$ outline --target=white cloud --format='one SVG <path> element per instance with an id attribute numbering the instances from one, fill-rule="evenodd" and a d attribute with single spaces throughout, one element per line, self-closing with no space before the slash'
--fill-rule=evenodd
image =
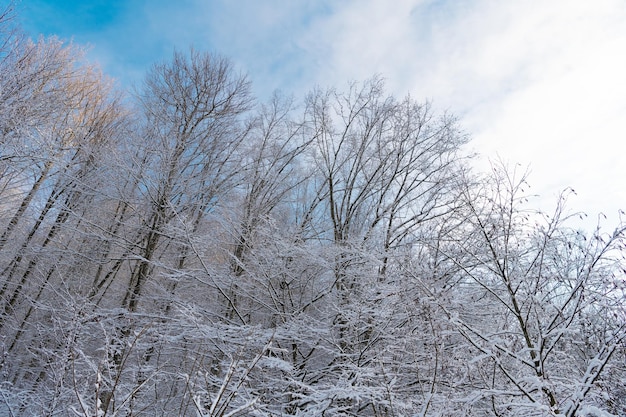
<path id="1" fill-rule="evenodd" d="M 554 6 L 556 2 L 534 4 L 532 9 L 517 10 L 516 15 L 528 11 L 528 17 L 515 18 L 508 29 L 500 34 L 501 39 L 496 45 L 508 44 L 514 50 L 520 52 L 511 57 L 515 65 L 508 67 L 494 59 L 495 72 L 478 70 L 477 74 L 486 74 L 485 80 L 507 80 L 507 76 L 519 75 L 518 81 L 508 83 L 512 88 L 507 91 L 506 82 L 493 90 L 502 92 L 468 109 L 466 117 L 476 137 L 476 147 L 488 154 L 498 152 L 510 159 L 531 164 L 533 172 L 531 179 L 540 194 L 552 195 L 568 185 L 577 189 L 580 197 L 577 201 L 585 210 L 593 213 L 602 210 L 614 215 L 619 207 L 626 205 L 622 182 L 626 175 L 626 168 L 616 157 L 624 148 L 623 142 L 626 137 L 626 127 L 622 121 L 626 105 L 626 56 L 618 51 L 626 51 L 626 12 L 622 4 L 608 1 L 592 3 L 568 2 Z M 471 97 L 465 96 L 466 106 L 472 104 Z M 486 51 L 493 45 L 487 42 L 482 44 Z M 505 57 L 501 47 L 492 49 Z"/>

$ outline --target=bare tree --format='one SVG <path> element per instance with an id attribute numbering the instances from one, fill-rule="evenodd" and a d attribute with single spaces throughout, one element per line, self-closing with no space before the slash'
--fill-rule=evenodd
<path id="1" fill-rule="evenodd" d="M 150 300 L 145 309 L 145 313 L 165 312 L 171 301 L 160 299 L 160 288 L 167 289 L 172 298 L 176 292 L 176 280 L 167 279 L 173 275 L 182 276 L 190 251 L 189 240 L 200 228 L 205 217 L 237 183 L 237 176 L 242 169 L 238 152 L 247 131 L 241 119 L 251 104 L 248 83 L 244 76 L 236 74 L 227 59 L 193 51 L 188 54 L 175 53 L 172 61 L 154 66 L 146 79 L 144 88 L 138 97 L 144 119 L 141 131 L 141 142 L 131 143 L 127 166 L 121 166 L 135 197 L 125 196 L 118 208 L 117 230 L 130 233 L 121 240 L 118 260 L 110 264 L 108 272 L 100 271 L 98 279 L 94 281 L 94 294 L 112 284 L 114 275 L 121 290 L 119 304 L 125 311 L 119 318 L 121 324 L 109 342 L 108 375 L 103 392 L 110 393 L 114 386 L 115 377 L 123 371 L 126 340 L 132 336 L 133 329 L 146 326 L 132 314 L 139 312 L 139 304 L 142 299 Z M 157 353 L 153 344 L 146 340 L 136 386 L 143 386 L 147 380 L 142 368 L 148 365 Z M 108 393 L 101 401 L 101 410 L 105 413 L 114 397 Z M 119 275 L 120 268 L 125 265 L 129 274 Z M 129 203 L 133 211 L 132 216 L 125 215 Z M 119 279 L 127 279 L 125 287 L 120 286 Z M 138 399 L 136 392 L 130 402 Z M 159 308 L 150 307 L 154 301 Z M 147 290 L 153 291 L 152 296 L 146 294 Z M 152 343 L 159 342 L 156 336 Z"/>
<path id="2" fill-rule="evenodd" d="M 81 330 L 80 321 L 73 304 L 81 305 L 75 293 L 84 283 L 86 267 L 77 274 L 77 265 L 98 261 L 81 252 L 85 237 L 99 210 L 98 204 L 104 200 L 99 192 L 103 183 L 112 179 L 105 166 L 109 152 L 116 148 L 120 130 L 126 119 L 126 111 L 122 108 L 120 96 L 114 92 L 113 85 L 95 67 L 84 62 L 82 49 L 51 39 L 41 39 L 35 43 L 20 37 L 4 44 L 8 49 L 0 65 L 1 105 L 4 110 L 2 121 L 1 163 L 6 175 L 2 196 L 5 205 L 0 238 L 0 278 L 2 342 L 3 358 L 1 364 L 6 381 L 24 392 L 39 392 L 43 395 L 29 407 L 19 409 L 26 414 L 40 406 L 38 413 L 52 415 L 68 393 L 63 389 L 69 370 L 67 358 Z"/>
<path id="3" fill-rule="evenodd" d="M 567 225 L 573 215 L 566 212 L 566 194 L 562 195 L 553 214 L 537 213 L 524 208 L 526 177 L 496 164 L 493 180 L 482 183 L 480 188 L 468 189 L 464 197 L 468 210 L 460 240 L 453 243 L 463 251 L 453 254 L 454 249 L 450 245 L 449 259 L 459 267 L 462 304 L 447 309 L 450 318 L 476 356 L 475 362 L 493 370 L 482 383 L 483 389 L 473 395 L 477 405 L 486 400 L 495 415 L 518 415 L 523 410 L 530 415 L 548 410 L 553 415 L 576 416 L 585 406 L 602 406 L 603 400 L 594 396 L 613 356 L 623 349 L 626 336 L 623 277 L 619 275 L 623 261 L 624 227 L 620 226 L 611 234 L 603 234 L 599 229 L 590 236 Z"/>
<path id="4" fill-rule="evenodd" d="M 144 283 L 152 273 L 152 263 L 159 244 L 170 222 L 180 216 L 191 219 L 195 227 L 205 213 L 213 207 L 234 178 L 240 167 L 236 151 L 245 137 L 238 120 L 239 116 L 250 107 L 249 85 L 245 77 L 236 74 L 226 59 L 196 52 L 192 50 L 188 57 L 176 52 L 172 62 L 155 66 L 146 79 L 145 90 L 140 98 L 146 119 L 145 137 L 149 168 L 145 172 L 140 186 L 146 199 L 148 212 L 144 215 L 145 235 L 139 243 L 141 260 L 133 266 L 128 289 L 122 304 L 135 312 Z"/>
<path id="5" fill-rule="evenodd" d="M 328 412 L 381 413 L 392 413 L 393 396 L 380 373 L 382 368 L 392 375 L 394 366 L 381 359 L 390 353 L 386 346 L 395 346 L 407 316 L 394 314 L 392 305 L 400 299 L 397 284 L 399 267 L 413 248 L 418 249 L 421 231 L 430 223 L 454 210 L 458 192 L 455 188 L 463 159 L 460 148 L 466 139 L 457 128 L 454 119 L 433 114 L 427 104 L 419 104 L 408 98 L 400 102 L 385 94 L 382 80 L 375 78 L 361 84 L 352 84 L 346 93 L 316 90 L 308 97 L 306 115 L 313 136 L 315 172 L 310 189 L 315 190 L 303 217 L 316 230 L 317 242 L 326 248 L 331 274 L 325 277 L 333 293 L 325 299 L 324 309 L 332 337 L 322 343 L 329 354 L 325 365 L 317 365 L 316 390 L 327 389 Z M 369 392 L 368 397 L 357 393 Z"/>

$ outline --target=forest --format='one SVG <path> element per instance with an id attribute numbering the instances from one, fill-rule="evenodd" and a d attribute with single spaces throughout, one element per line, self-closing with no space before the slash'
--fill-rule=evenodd
<path id="1" fill-rule="evenodd" d="M 436 112 L 429 102 L 387 94 L 381 76 L 333 87 L 316 87 L 300 100 L 278 92 L 266 101 L 253 97 L 250 80 L 225 57 L 188 48 L 151 67 L 137 91 L 124 91 L 86 59 L 82 47 L 53 38 L 30 39 L 18 29 L 9 8 L 0 17 L 0 416 L 329 416 L 626 416 L 626 223 L 585 231 L 568 201 L 574 190 L 565 190 L 548 211 L 533 210 L 526 171 L 513 164 L 494 162 L 489 172 L 476 172 L 466 145 L 470 139 L 454 115 Z"/>

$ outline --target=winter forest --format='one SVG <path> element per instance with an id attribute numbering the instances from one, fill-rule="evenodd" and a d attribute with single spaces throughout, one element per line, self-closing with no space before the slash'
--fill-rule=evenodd
<path id="1" fill-rule="evenodd" d="M 624 225 L 609 225 L 589 233 L 580 228 L 579 213 L 567 204 L 568 190 L 546 211 L 531 210 L 526 174 L 519 166 L 493 162 L 490 173 L 476 172 L 465 146 L 470 139 L 454 116 L 436 113 L 426 101 L 389 96 L 380 77 L 341 86 L 312 88 L 306 98 L 277 93 L 265 102 L 252 96 L 250 81 L 223 56 L 185 49 L 151 68 L 135 91 L 123 91 L 84 58 L 82 47 L 47 38 L 31 41 L 15 25 L 9 9 L 0 19 L 0 416 L 570 416 L 626 416 L 626 254 Z"/>

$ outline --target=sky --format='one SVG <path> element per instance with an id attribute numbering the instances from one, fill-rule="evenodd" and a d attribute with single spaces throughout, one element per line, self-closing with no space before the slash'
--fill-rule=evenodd
<path id="1" fill-rule="evenodd" d="M 549 212 L 561 190 L 572 187 L 577 195 L 570 199 L 570 209 L 584 211 L 594 220 L 600 212 L 608 216 L 607 228 L 618 222 L 618 209 L 626 209 L 626 6 L 625 0 L 165 0 L 18 0 L 17 9 L 21 25 L 30 36 L 53 35 L 90 48 L 88 56 L 127 89 L 139 84 L 152 63 L 168 60 L 174 50 L 198 49 L 228 56 L 251 80 L 258 98 L 268 97 L 276 89 L 301 98 L 315 86 L 343 88 L 349 81 L 361 81 L 378 74 L 385 78 L 388 91 L 399 98 L 408 95 L 419 101 L 430 100 L 436 110 L 457 115 L 464 130 L 472 137 L 468 148 L 482 155 L 475 163 L 478 169 L 488 169 L 490 160 L 502 160 L 529 169 L 531 192 L 541 195 L 536 204 Z"/>

